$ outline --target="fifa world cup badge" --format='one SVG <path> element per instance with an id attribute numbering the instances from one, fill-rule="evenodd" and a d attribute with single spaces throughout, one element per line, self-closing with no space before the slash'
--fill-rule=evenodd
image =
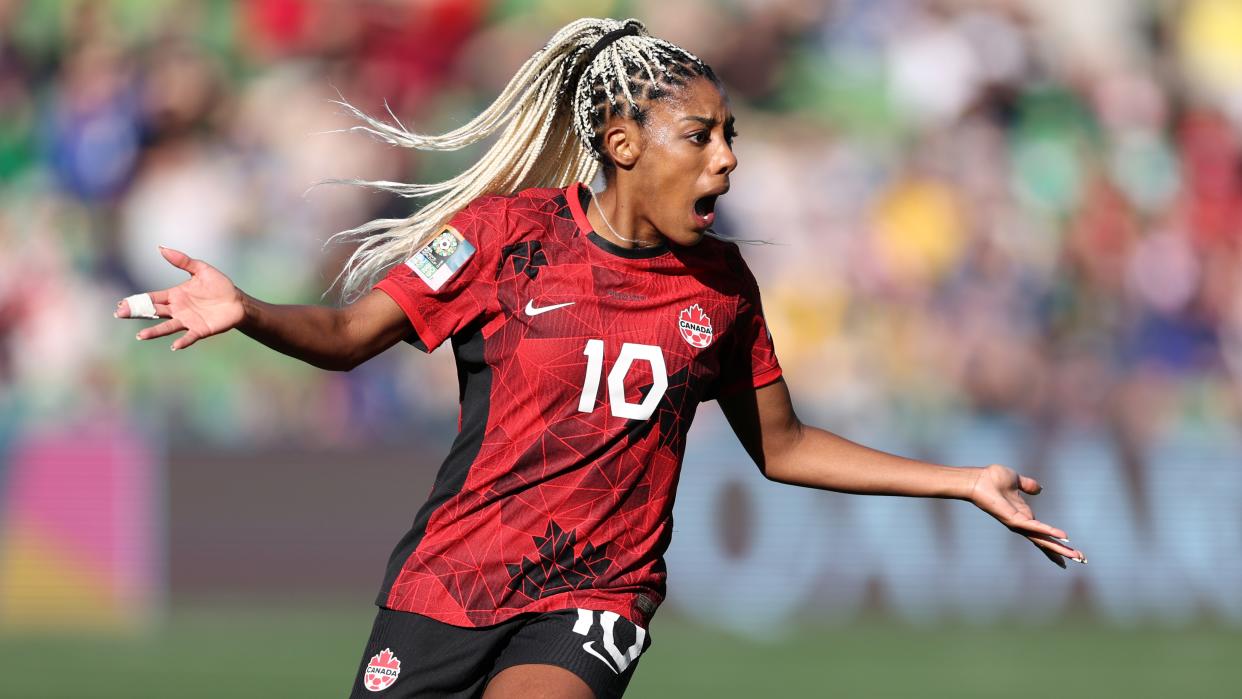
<path id="1" fill-rule="evenodd" d="M 432 290 L 437 290 L 463 266 L 476 251 L 475 247 L 453 226 L 446 226 L 430 242 L 415 252 L 406 263 Z"/>

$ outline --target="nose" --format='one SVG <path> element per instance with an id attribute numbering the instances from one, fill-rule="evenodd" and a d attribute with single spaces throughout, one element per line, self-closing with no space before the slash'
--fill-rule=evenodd
<path id="1" fill-rule="evenodd" d="M 712 164 L 712 173 L 726 176 L 733 172 L 736 168 L 738 163 L 737 159 L 730 145 L 726 142 L 722 141 L 714 156 Z"/>

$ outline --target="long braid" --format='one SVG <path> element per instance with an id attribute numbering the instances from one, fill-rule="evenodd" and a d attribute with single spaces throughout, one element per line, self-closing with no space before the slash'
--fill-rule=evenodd
<path id="1" fill-rule="evenodd" d="M 329 240 L 359 242 L 337 279 L 347 303 L 358 297 L 389 267 L 404 260 L 428 242 L 452 216 L 478 197 L 490 194 L 510 195 L 530 187 L 563 187 L 577 181 L 590 182 L 601 167 L 612 167 L 600 148 L 602 126 L 612 114 L 630 117 L 643 124 L 647 105 L 696 75 L 716 79 L 710 68 L 686 50 L 649 35 L 640 21 L 587 18 L 571 22 L 556 33 L 546 45 L 525 62 L 491 105 L 463 126 L 438 136 L 409 132 L 391 112 L 392 124 L 371 117 L 342 100 L 340 104 L 363 123 L 352 128 L 394 145 L 429 151 L 457 150 L 500 132 L 496 141 L 478 161 L 455 177 L 434 183 L 346 180 L 337 181 L 375 188 L 409 198 L 431 199 L 406 219 L 377 219 L 335 235 Z M 602 47 L 588 65 L 580 65 L 602 36 L 623 29 L 631 32 Z M 577 67 L 577 85 L 568 84 Z"/>

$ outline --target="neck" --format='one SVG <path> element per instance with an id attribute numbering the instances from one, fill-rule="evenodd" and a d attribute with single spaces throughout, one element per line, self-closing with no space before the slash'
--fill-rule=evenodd
<path id="1" fill-rule="evenodd" d="M 627 198 L 620 195 L 615 187 L 610 187 L 600 192 L 592 195 L 592 200 L 586 214 L 596 233 L 618 246 L 626 248 L 641 248 L 665 244 L 664 238 L 654 227 L 639 216 L 636 208 Z"/>

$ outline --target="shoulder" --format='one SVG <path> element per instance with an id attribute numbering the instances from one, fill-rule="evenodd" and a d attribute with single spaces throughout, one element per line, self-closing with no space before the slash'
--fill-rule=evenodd
<path id="1" fill-rule="evenodd" d="M 562 222 L 574 220 L 567 197 L 567 189 L 559 188 L 531 188 L 519 192 L 514 198 L 515 206 L 543 226 L 549 228 L 559 226 Z"/>
<path id="2" fill-rule="evenodd" d="M 737 243 L 705 235 L 693 249 L 694 266 L 697 270 L 696 276 L 701 275 L 711 285 L 727 295 L 749 297 L 758 293 L 757 283 Z"/>
<path id="3" fill-rule="evenodd" d="M 529 188 L 519 192 L 513 198 L 518 201 L 525 204 L 536 207 L 540 207 L 556 203 L 564 202 L 565 198 L 565 190 L 561 188 Z"/>
<path id="4" fill-rule="evenodd" d="M 715 254 L 721 258 L 723 264 L 733 273 L 741 277 L 754 278 L 746 262 L 739 245 L 735 242 L 723 240 L 711 237 L 705 237 L 703 242 L 709 244 L 714 248 Z"/>
<path id="5" fill-rule="evenodd" d="M 527 189 L 512 195 L 485 195 L 478 197 L 452 217 L 451 226 L 470 228 L 478 242 L 487 245 L 503 245 L 547 230 L 565 207 L 564 190 L 549 188 Z"/>
<path id="6" fill-rule="evenodd" d="M 478 210 L 497 210 L 513 208 L 536 209 L 559 200 L 564 201 L 565 190 L 559 188 L 528 188 L 513 194 L 487 194 L 477 197 L 468 204 L 465 210 L 473 209 Z"/>
<path id="7" fill-rule="evenodd" d="M 488 247 L 505 238 L 509 215 L 509 197 L 493 195 L 484 195 L 476 198 L 453 215 L 447 224 L 465 238 L 480 248 Z"/>

